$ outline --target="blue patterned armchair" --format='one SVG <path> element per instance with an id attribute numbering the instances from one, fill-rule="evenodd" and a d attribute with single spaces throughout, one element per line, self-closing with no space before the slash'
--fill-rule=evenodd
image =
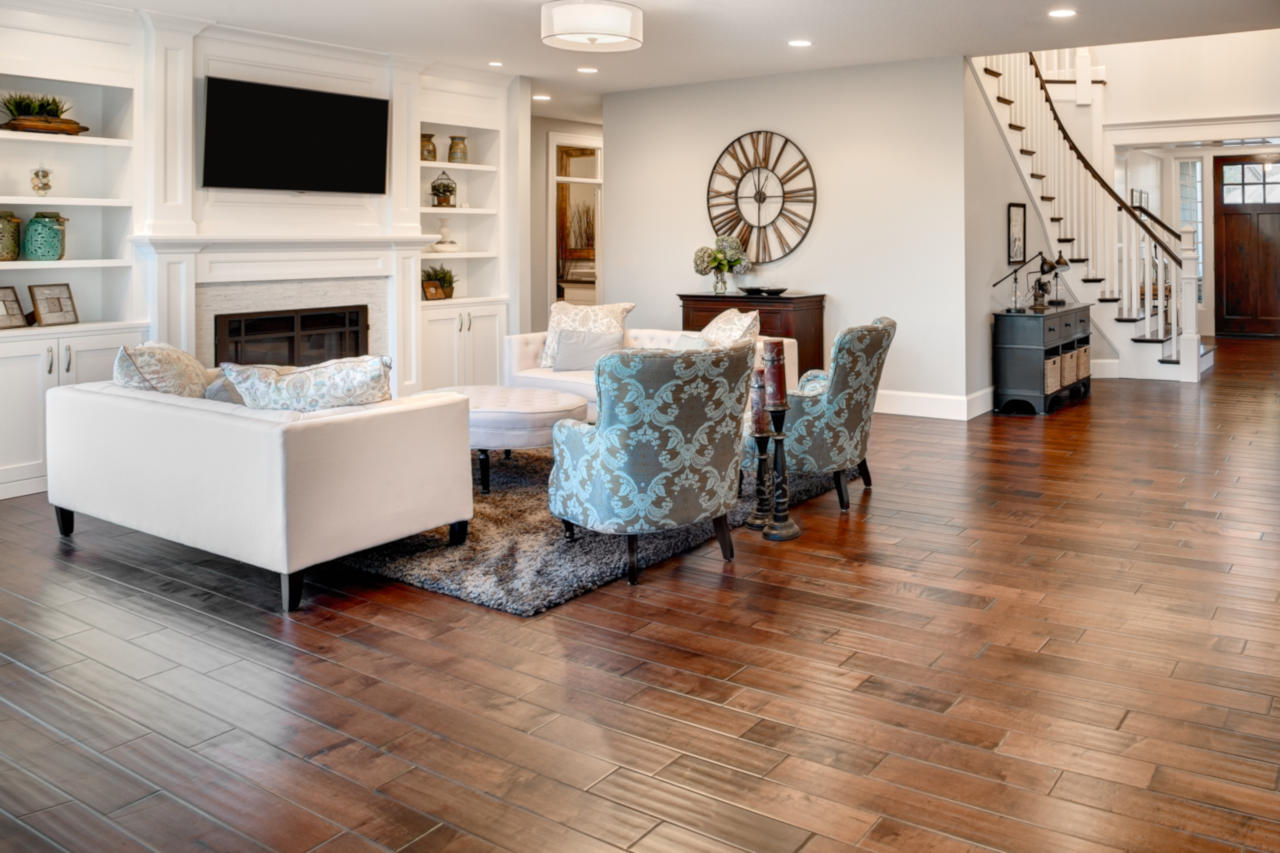
<path id="1" fill-rule="evenodd" d="M 574 525 L 603 533 L 627 535 L 628 583 L 637 583 L 637 535 L 712 520 L 725 560 L 734 558 L 727 515 L 736 502 L 739 443 L 744 417 L 754 345 L 744 344 L 733 348 L 683 352 L 660 350 L 626 350 L 601 357 L 594 368 L 599 413 L 596 425 L 569 419 L 556 422 L 552 432 L 554 464 L 549 483 L 549 509 L 564 522 L 566 537 L 573 539 Z"/>
<path id="2" fill-rule="evenodd" d="M 832 473 L 842 512 L 850 507 L 844 473 L 855 467 L 866 488 L 872 485 L 866 454 L 876 393 L 888 351 L 896 333 L 897 323 L 889 317 L 879 317 L 869 325 L 850 327 L 837 336 L 832 347 L 829 371 L 811 370 L 801 376 L 798 387 L 788 395 L 789 407 L 785 423 L 787 465 L 789 471 L 815 474 Z M 750 453 L 754 455 L 754 446 L 751 442 Z"/>

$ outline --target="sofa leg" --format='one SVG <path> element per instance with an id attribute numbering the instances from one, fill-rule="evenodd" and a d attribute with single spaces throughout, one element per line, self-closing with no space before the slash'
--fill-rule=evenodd
<path id="1" fill-rule="evenodd" d="M 734 559 L 734 548 L 731 536 L 731 531 L 727 515 L 723 515 L 713 519 L 713 525 L 715 532 L 724 560 L 731 561 Z"/>
<path id="2" fill-rule="evenodd" d="M 299 610 L 304 584 L 304 571 L 293 572 L 280 575 L 281 603 L 284 612 Z"/>
<path id="3" fill-rule="evenodd" d="M 480 484 L 481 494 L 486 495 L 490 494 L 490 454 L 489 450 L 482 449 L 478 451 L 479 458 Z"/>
<path id="4" fill-rule="evenodd" d="M 70 510 L 55 506 L 54 510 L 60 536 L 71 536 L 74 530 L 74 512 Z"/>
<path id="5" fill-rule="evenodd" d="M 575 528 L 573 522 L 566 520 L 562 520 L 565 540 L 571 542 L 575 541 Z"/>
<path id="6" fill-rule="evenodd" d="M 449 546 L 458 546 L 464 544 L 467 538 L 469 527 L 469 522 L 465 520 L 450 523 L 448 542 Z"/>
<path id="7" fill-rule="evenodd" d="M 871 477 L 866 459 L 865 458 L 859 462 L 857 468 L 859 475 L 863 481 L 864 487 L 868 488 L 872 486 L 872 482 Z"/>
<path id="8" fill-rule="evenodd" d="M 638 537 L 635 533 L 626 535 L 627 547 L 628 569 L 627 577 L 629 585 L 634 585 L 638 583 L 638 568 L 637 559 Z"/>
<path id="9" fill-rule="evenodd" d="M 837 495 L 840 508 L 843 513 L 849 510 L 849 500 L 845 477 L 845 472 L 842 470 L 838 470 L 832 473 L 834 485 Z"/>

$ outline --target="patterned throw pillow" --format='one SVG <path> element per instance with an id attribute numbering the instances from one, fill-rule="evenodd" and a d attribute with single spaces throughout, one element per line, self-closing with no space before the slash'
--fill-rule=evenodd
<path id="1" fill-rule="evenodd" d="M 626 315 L 635 307 L 635 303 L 620 303 L 604 305 L 575 305 L 564 302 L 555 302 L 551 308 L 547 333 L 540 366 L 546 368 L 555 368 L 560 332 L 568 330 L 598 333 L 615 333 L 623 336 Z"/>
<path id="2" fill-rule="evenodd" d="M 194 357 L 182 350 L 167 344 L 155 342 L 148 342 L 141 346 L 122 346 L 117 353 L 113 367 L 113 381 L 118 385 L 129 388 L 175 394 L 186 397 L 203 397 L 206 386 L 206 369 Z"/>
<path id="3" fill-rule="evenodd" d="M 330 408 L 368 404 L 390 399 L 390 378 L 391 358 L 384 356 L 362 356 L 328 361 L 307 367 L 264 365 L 239 365 L 228 362 L 220 365 L 228 380 L 250 408 L 307 412 Z"/>
<path id="4" fill-rule="evenodd" d="M 736 309 L 731 308 L 725 310 L 710 321 L 700 334 L 712 347 L 727 348 L 744 339 L 754 342 L 759 333 L 760 324 L 758 311 L 740 312 Z"/>

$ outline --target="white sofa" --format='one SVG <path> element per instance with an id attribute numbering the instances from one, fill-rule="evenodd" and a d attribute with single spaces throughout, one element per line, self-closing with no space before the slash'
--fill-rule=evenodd
<path id="1" fill-rule="evenodd" d="M 594 369 L 559 372 L 539 366 L 546 339 L 546 332 L 506 335 L 503 350 L 503 383 L 508 386 L 542 388 L 573 393 L 588 400 L 588 421 L 595 422 L 597 413 Z M 649 329 L 627 329 L 624 334 L 624 348 L 671 348 L 681 335 L 696 335 L 696 332 Z M 785 366 L 788 388 L 793 390 L 798 384 L 798 349 L 795 339 L 780 338 L 784 343 Z M 757 343 L 756 366 L 761 366 L 762 342 L 771 338 L 760 336 Z"/>
<path id="2" fill-rule="evenodd" d="M 375 404 L 304 413 L 252 409 L 241 405 L 124 388 L 107 381 L 54 388 L 47 395 L 48 496 L 56 511 L 61 533 L 71 535 L 76 511 L 280 573 L 283 606 L 297 609 L 305 567 L 448 523 L 451 543 L 464 541 L 473 511 L 467 398 L 453 393 L 424 394 Z"/>

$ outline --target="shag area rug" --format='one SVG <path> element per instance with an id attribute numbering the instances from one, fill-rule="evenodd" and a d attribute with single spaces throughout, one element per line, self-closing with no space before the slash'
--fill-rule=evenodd
<path id="1" fill-rule="evenodd" d="M 564 540 L 562 523 L 548 511 L 547 484 L 553 461 L 549 448 L 514 452 L 508 461 L 494 453 L 491 466 L 491 495 L 475 494 L 475 513 L 465 545 L 448 547 L 447 528 L 422 533 L 339 559 L 337 563 L 517 615 L 531 616 L 626 575 L 625 536 L 599 534 L 579 528 L 574 542 Z M 714 537 L 710 521 L 666 531 L 641 535 L 638 540 L 638 564 L 642 568 L 687 551 Z M 790 476 L 792 504 L 803 501 L 833 488 L 830 475 Z M 754 481 L 748 475 L 741 499 L 730 514 L 731 526 L 740 527 L 754 505 Z"/>

